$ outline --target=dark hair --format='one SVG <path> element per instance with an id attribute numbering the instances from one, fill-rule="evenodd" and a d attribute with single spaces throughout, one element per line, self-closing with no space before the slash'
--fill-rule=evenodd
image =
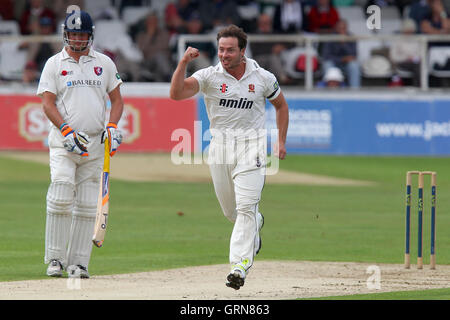
<path id="1" fill-rule="evenodd" d="M 240 49 L 246 48 L 247 44 L 247 35 L 243 30 L 243 29 L 238 27 L 235 25 L 231 25 L 229 26 L 224 28 L 219 31 L 217 35 L 217 41 L 219 41 L 222 37 L 226 38 L 227 37 L 233 37 L 238 39 L 238 45 Z"/>

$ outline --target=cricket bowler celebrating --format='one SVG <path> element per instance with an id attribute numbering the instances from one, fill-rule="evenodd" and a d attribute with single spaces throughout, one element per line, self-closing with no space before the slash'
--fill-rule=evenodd
<path id="1" fill-rule="evenodd" d="M 44 111 L 51 123 L 48 139 L 51 181 L 47 194 L 47 203 L 44 262 L 48 265 L 47 276 L 60 277 L 65 269 L 70 277 L 89 278 L 88 267 L 92 246 L 92 240 L 96 215 L 97 200 L 104 155 L 103 139 L 107 134 L 111 145 L 111 156 L 115 153 L 122 140 L 122 135 L 116 126 L 123 112 L 123 103 L 120 91 L 122 81 L 112 60 L 107 56 L 95 51 L 91 47 L 94 36 L 94 26 L 89 14 L 83 11 L 76 10 L 67 14 L 63 27 L 64 48 L 60 52 L 48 59 L 43 70 L 36 95 L 42 96 Z M 105 129 L 107 99 L 111 102 L 109 122 Z"/>
<path id="2" fill-rule="evenodd" d="M 217 33 L 219 64 L 196 71 L 191 77 L 185 78 L 187 64 L 199 56 L 199 52 L 196 48 L 188 47 L 180 61 L 172 77 L 170 95 L 172 99 L 179 100 L 191 97 L 200 91 L 204 94 L 204 98 L 210 123 L 211 138 L 208 161 L 216 194 L 224 214 L 234 225 L 231 237 L 229 257 L 232 271 L 228 274 L 226 285 L 237 290 L 243 285 L 247 274 L 253 263 L 254 257 L 261 249 L 261 239 L 259 233 L 265 220 L 258 209 L 265 178 L 267 135 L 264 131 L 265 125 L 265 112 L 266 98 L 272 103 L 276 110 L 276 119 L 278 131 L 278 157 L 283 160 L 286 155 L 285 144 L 289 117 L 288 106 L 274 75 L 260 67 L 255 61 L 244 56 L 247 43 L 247 36 L 242 29 L 234 25 L 230 25 Z"/>

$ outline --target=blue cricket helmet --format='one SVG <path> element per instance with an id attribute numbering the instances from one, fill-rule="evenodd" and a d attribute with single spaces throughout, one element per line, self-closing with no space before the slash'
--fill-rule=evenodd
<path id="1" fill-rule="evenodd" d="M 69 46 L 74 51 L 83 51 L 91 46 L 94 38 L 94 31 L 95 27 L 92 20 L 90 16 L 87 12 L 83 11 L 73 11 L 67 14 L 63 26 L 63 38 L 64 44 Z M 68 32 L 86 33 L 90 35 L 89 36 L 88 40 L 70 40 L 71 44 L 69 41 Z"/>

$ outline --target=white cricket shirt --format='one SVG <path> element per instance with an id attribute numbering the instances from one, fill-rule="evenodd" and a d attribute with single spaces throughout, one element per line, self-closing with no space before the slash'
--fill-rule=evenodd
<path id="1" fill-rule="evenodd" d="M 210 129 L 214 129 L 222 131 L 234 130 L 238 129 L 245 130 L 253 129 L 257 130 L 265 128 L 265 114 L 266 98 L 270 100 L 275 99 L 281 92 L 276 78 L 273 74 L 262 68 L 252 59 L 245 57 L 246 61 L 246 67 L 244 75 L 239 81 L 225 70 L 220 62 L 216 66 L 212 66 L 199 70 L 192 75 L 199 83 L 200 90 L 204 95 L 204 99 L 210 124 Z"/>
<path id="2" fill-rule="evenodd" d="M 56 95 L 56 106 L 64 121 L 70 125 L 75 131 L 82 131 L 90 135 L 95 135 L 100 133 L 104 129 L 106 113 L 106 106 L 109 99 L 108 93 L 122 83 L 116 67 L 114 63 L 109 57 L 94 50 L 90 49 L 87 56 L 81 56 L 79 62 L 69 56 L 64 47 L 63 50 L 55 55 L 48 59 L 43 69 L 37 91 L 37 95 L 42 96 L 45 91 L 51 92 Z"/>

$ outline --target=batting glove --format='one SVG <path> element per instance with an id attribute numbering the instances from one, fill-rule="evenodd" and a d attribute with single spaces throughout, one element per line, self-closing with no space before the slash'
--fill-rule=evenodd
<path id="1" fill-rule="evenodd" d="M 104 143 L 106 134 L 107 134 L 108 139 L 110 142 L 110 154 L 112 157 L 116 153 L 117 149 L 122 142 L 123 137 L 121 132 L 119 128 L 118 130 L 117 124 L 110 122 L 109 122 L 105 130 L 102 135 L 102 143 Z"/>
<path id="2" fill-rule="evenodd" d="M 81 156 L 88 156 L 87 145 L 89 142 L 89 136 L 82 132 L 75 132 L 67 123 L 63 123 L 60 128 L 60 130 L 64 137 L 65 137 L 63 143 L 64 147 L 67 151 L 75 153 Z"/>

